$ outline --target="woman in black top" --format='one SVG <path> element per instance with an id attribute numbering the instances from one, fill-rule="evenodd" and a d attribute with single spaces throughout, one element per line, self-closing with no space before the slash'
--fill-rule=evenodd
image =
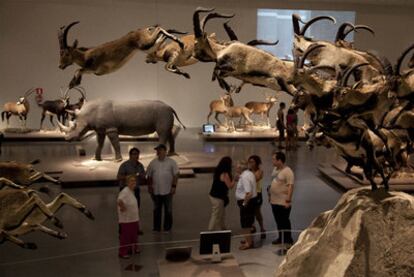
<path id="1" fill-rule="evenodd" d="M 234 182 L 232 176 L 232 159 L 227 156 L 222 158 L 215 169 L 214 173 L 213 182 L 209 195 L 212 206 L 212 211 L 208 229 L 211 230 L 226 230 L 225 221 L 225 207 L 229 203 L 228 192 L 229 189 L 233 188 Z"/>

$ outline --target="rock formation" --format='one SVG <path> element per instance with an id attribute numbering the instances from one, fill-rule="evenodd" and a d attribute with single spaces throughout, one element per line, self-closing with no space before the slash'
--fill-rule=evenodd
<path id="1" fill-rule="evenodd" d="M 334 209 L 323 213 L 314 220 L 311 224 L 300 236 L 297 242 L 288 252 L 284 260 L 276 272 L 276 277 L 286 276 L 292 277 L 296 276 L 329 277 L 382 276 L 386 277 L 393 276 L 414 276 L 414 197 L 402 192 L 387 192 L 383 190 L 372 191 L 367 188 L 360 188 L 349 191 L 341 197 Z"/>

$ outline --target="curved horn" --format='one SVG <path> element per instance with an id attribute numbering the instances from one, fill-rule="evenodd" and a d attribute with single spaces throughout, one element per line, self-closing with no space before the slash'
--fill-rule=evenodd
<path id="1" fill-rule="evenodd" d="M 193 18 L 194 34 L 197 39 L 203 35 L 203 30 L 201 30 L 200 24 L 199 13 L 204 12 L 210 12 L 214 10 L 214 8 L 206 8 L 198 7 L 195 11 L 193 15 Z"/>
<path id="2" fill-rule="evenodd" d="M 80 86 L 75 87 L 73 88 L 78 91 L 82 96 L 85 100 L 86 98 L 86 92 L 84 88 Z"/>
<path id="3" fill-rule="evenodd" d="M 394 70 L 395 74 L 398 74 L 396 75 L 400 76 L 403 74 L 400 71 L 402 63 L 407 54 L 413 49 L 414 49 L 414 44 L 413 44 L 404 51 L 399 58 L 398 57 L 397 63 Z"/>
<path id="4" fill-rule="evenodd" d="M 347 31 L 343 34 L 343 39 L 345 39 L 347 35 L 353 31 L 357 32 L 357 30 L 361 29 L 365 30 L 369 32 L 373 35 L 375 36 L 375 34 L 374 30 L 370 27 L 366 25 L 355 25 L 354 28 Z"/>
<path id="5" fill-rule="evenodd" d="M 303 68 L 304 63 L 310 53 L 315 50 L 319 48 L 321 48 L 325 47 L 325 45 L 317 44 L 315 45 L 313 45 L 307 48 L 301 59 L 300 59 L 298 64 L 298 68 Z"/>
<path id="6" fill-rule="evenodd" d="M 25 92 L 24 95 L 25 99 L 27 97 L 35 91 L 35 88 L 31 88 Z"/>
<path id="7" fill-rule="evenodd" d="M 63 97 L 61 98 L 67 98 L 67 95 L 70 89 L 68 86 L 67 88 L 63 94 Z"/>
<path id="8" fill-rule="evenodd" d="M 174 34 L 179 34 L 184 35 L 189 33 L 187 32 L 185 32 L 179 31 L 175 29 L 169 29 L 165 31 L 169 32 L 167 33 Z"/>
<path id="9" fill-rule="evenodd" d="M 293 25 L 294 33 L 298 35 L 301 35 L 300 31 L 300 27 L 299 22 L 304 23 L 305 23 L 298 14 L 292 14 L 292 21 Z"/>
<path id="10" fill-rule="evenodd" d="M 343 87 L 347 86 L 347 83 L 350 76 L 353 71 L 360 67 L 365 66 L 370 64 L 368 63 L 361 63 L 359 64 L 353 65 L 352 67 L 345 71 L 344 76 L 343 74 L 342 80 L 340 85 Z"/>
<path id="11" fill-rule="evenodd" d="M 201 28 L 201 29 L 204 33 L 204 29 L 206 24 L 210 19 L 217 18 L 232 18 L 236 15 L 234 14 L 224 14 L 213 12 L 215 13 L 210 13 L 202 19 L 201 24 L 200 22 Z"/>
<path id="12" fill-rule="evenodd" d="M 274 42 L 272 42 L 264 40 L 252 40 L 250 41 L 246 44 L 251 46 L 262 45 L 277 45 L 279 42 L 279 40 L 278 40 Z"/>
<path id="13" fill-rule="evenodd" d="M 347 34 L 352 31 L 354 31 L 355 27 L 352 23 L 348 22 L 344 22 L 346 23 L 341 24 L 337 31 L 335 39 L 335 42 L 337 42 L 341 40 L 344 40 L 346 36 L 344 33 L 347 27 L 351 27 L 351 29 L 345 34 Z"/>
<path id="14" fill-rule="evenodd" d="M 237 36 L 231 27 L 228 25 L 229 21 L 228 21 L 223 24 L 223 25 L 226 32 L 230 39 L 230 40 L 234 40 L 238 41 L 238 37 Z"/>
<path id="15" fill-rule="evenodd" d="M 66 48 L 68 47 L 67 40 L 67 35 L 70 28 L 75 25 L 79 23 L 81 21 L 76 21 L 71 23 L 67 26 L 62 26 L 59 31 L 59 38 L 61 45 L 62 48 Z"/>
<path id="16" fill-rule="evenodd" d="M 314 23 L 321 20 L 329 20 L 333 22 L 335 25 L 336 21 L 335 18 L 331 16 L 317 16 L 309 21 L 304 25 L 300 31 L 300 35 L 304 36 L 305 33 L 308 28 Z"/>

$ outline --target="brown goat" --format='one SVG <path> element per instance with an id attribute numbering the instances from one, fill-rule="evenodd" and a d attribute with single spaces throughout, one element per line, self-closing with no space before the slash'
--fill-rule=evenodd
<path id="1" fill-rule="evenodd" d="M 260 114 L 262 118 L 263 120 L 266 113 L 267 121 L 267 126 L 270 126 L 270 121 L 269 116 L 270 110 L 273 106 L 277 99 L 275 96 L 267 96 L 266 98 L 266 102 L 262 102 L 250 101 L 245 104 L 245 107 L 251 110 L 253 114 Z"/>
<path id="2" fill-rule="evenodd" d="M 83 73 L 93 73 L 96 75 L 102 75 L 114 72 L 124 65 L 135 53 L 137 50 L 150 51 L 154 46 L 158 40 L 162 40 L 165 36 L 177 42 L 182 49 L 184 46 L 183 42 L 176 37 L 165 30 L 158 26 L 154 26 L 146 28 L 139 29 L 132 31 L 118 39 L 93 47 L 86 48 L 84 47 L 77 47 L 79 41 L 75 40 L 72 46 L 67 45 L 67 35 L 70 28 L 80 21 L 76 21 L 66 26 L 61 27 L 58 35 L 60 46 L 60 63 L 59 68 L 64 69 L 74 63 L 82 67 L 76 71 L 75 75 L 68 86 L 72 88 L 80 84 Z"/>

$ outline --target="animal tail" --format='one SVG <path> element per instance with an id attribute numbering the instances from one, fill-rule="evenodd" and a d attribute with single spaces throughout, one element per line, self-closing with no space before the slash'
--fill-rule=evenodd
<path id="1" fill-rule="evenodd" d="M 175 110 L 173 108 L 172 110 L 174 115 L 178 121 L 182 126 L 185 130 L 186 129 L 185 125 L 181 122 Z"/>
<path id="2" fill-rule="evenodd" d="M 4 110 L 1 114 L 2 123 L 4 121 L 4 117 L 6 112 Z"/>

